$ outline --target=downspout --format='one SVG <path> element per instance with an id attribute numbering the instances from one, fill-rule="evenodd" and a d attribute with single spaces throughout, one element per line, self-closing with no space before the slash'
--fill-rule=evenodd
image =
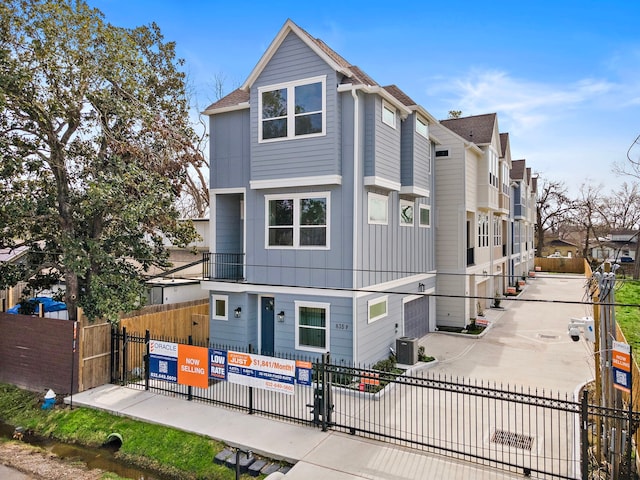
<path id="1" fill-rule="evenodd" d="M 354 153 L 353 166 L 353 243 L 352 261 L 353 267 L 357 266 L 357 259 L 359 250 L 357 246 L 359 227 L 359 217 L 358 213 L 359 197 L 359 180 L 358 176 L 359 172 L 359 100 L 356 88 L 352 88 L 351 92 L 354 103 L 353 140 L 353 151 Z M 357 332 L 358 311 L 357 304 L 358 298 L 356 290 L 358 286 L 357 281 L 358 276 L 357 269 L 353 268 L 352 277 L 352 287 L 354 290 L 352 297 L 352 311 L 353 359 L 354 365 L 358 357 Z"/>

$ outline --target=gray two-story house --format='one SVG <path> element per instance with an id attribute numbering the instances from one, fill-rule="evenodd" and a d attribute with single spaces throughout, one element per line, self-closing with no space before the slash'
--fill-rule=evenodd
<path id="1" fill-rule="evenodd" d="M 399 337 L 419 337 L 435 329 L 435 255 L 432 223 L 434 175 L 432 169 L 434 147 L 429 128 L 437 121 L 395 86 L 384 87 L 288 19 L 241 87 L 204 110 L 210 119 L 211 211 L 211 245 L 202 286 L 211 293 L 210 334 L 212 343 L 245 348 L 250 344 L 256 352 L 318 355 L 329 351 L 337 361 L 370 363 L 387 357 Z"/>

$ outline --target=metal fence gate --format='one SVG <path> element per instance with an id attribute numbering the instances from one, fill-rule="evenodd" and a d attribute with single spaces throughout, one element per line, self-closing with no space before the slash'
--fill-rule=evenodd
<path id="1" fill-rule="evenodd" d="M 328 354 L 313 360 L 313 383 L 311 387 L 295 385 L 295 395 L 287 395 L 223 381 L 210 380 L 206 389 L 149 379 L 147 363 L 150 335 L 143 336 L 129 335 L 124 331 L 113 333 L 112 350 L 112 382 L 128 386 L 211 403 L 222 406 L 318 427 L 327 430 L 332 429 L 493 467 L 536 478 L 589 479 L 589 437 L 596 419 L 603 418 L 619 421 L 622 430 L 634 432 L 640 420 L 640 413 L 589 405 L 586 390 L 579 402 L 568 395 L 429 374 L 428 370 L 410 374 L 397 370 L 388 371 L 330 363 Z M 630 457 L 620 454 L 621 471 L 631 472 Z M 170 338 L 153 339 L 175 342 Z"/>

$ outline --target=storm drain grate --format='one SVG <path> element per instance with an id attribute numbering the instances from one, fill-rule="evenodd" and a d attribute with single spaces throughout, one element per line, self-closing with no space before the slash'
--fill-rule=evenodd
<path id="1" fill-rule="evenodd" d="M 533 439 L 532 437 L 524 435 L 501 430 L 496 430 L 493 434 L 491 438 L 491 443 L 497 443 L 509 446 L 526 450 L 532 450 Z"/>

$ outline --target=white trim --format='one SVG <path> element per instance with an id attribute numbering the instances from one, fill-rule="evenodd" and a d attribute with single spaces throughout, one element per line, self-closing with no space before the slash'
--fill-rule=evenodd
<path id="1" fill-rule="evenodd" d="M 228 315 L 229 305 L 229 300 L 228 295 L 211 294 L 210 298 L 211 298 L 212 307 L 211 314 L 211 320 L 221 320 L 228 321 L 229 319 Z M 224 303 L 224 309 L 225 311 L 223 316 L 216 316 L 216 307 L 215 302 L 223 299 Z"/>
<path id="2" fill-rule="evenodd" d="M 431 206 L 429 205 L 419 204 L 418 213 L 419 213 L 418 218 L 418 226 L 422 228 L 431 228 L 432 221 L 431 214 Z M 430 224 L 426 225 L 421 222 L 421 210 L 424 210 L 422 209 L 430 211 L 429 212 L 429 223 Z"/>
<path id="3" fill-rule="evenodd" d="M 326 101 L 326 75 L 322 75 L 303 79 L 258 87 L 258 107 L 257 111 L 258 129 L 258 143 L 269 143 L 297 139 L 324 136 L 326 136 L 327 129 L 326 120 L 327 116 Z M 309 114 L 314 114 L 321 113 L 322 117 L 322 128 L 321 132 L 298 135 L 295 134 L 295 121 L 297 115 L 295 109 L 296 104 L 295 97 L 295 88 L 308 85 L 321 83 L 321 112 L 309 112 Z M 263 124 L 266 119 L 262 119 L 262 94 L 282 89 L 287 91 L 287 110 L 285 118 L 287 123 L 287 135 L 282 137 L 278 137 L 266 139 L 262 139 L 263 129 Z"/>
<path id="4" fill-rule="evenodd" d="M 294 301 L 294 307 L 295 311 L 294 315 L 295 319 L 294 323 L 295 327 L 295 349 L 300 350 L 320 353 L 324 353 L 330 351 L 330 332 L 331 328 L 330 315 L 330 303 L 301 301 Z M 299 340 L 299 308 L 301 307 L 320 308 L 325 310 L 325 348 L 317 347 L 313 347 L 305 345 L 300 345 Z M 307 328 L 314 328 L 319 330 L 322 328 L 314 327 L 304 327 Z"/>
<path id="5" fill-rule="evenodd" d="M 293 32 L 310 48 L 334 70 L 343 74 L 350 78 L 353 74 L 349 69 L 338 64 L 311 39 L 308 34 L 298 27 L 295 23 L 288 19 L 271 43 L 250 74 L 241 87 L 245 90 L 251 87 L 262 71 L 269 62 L 284 40 L 289 32 Z"/>
<path id="6" fill-rule="evenodd" d="M 373 299 L 367 301 L 367 323 L 372 323 L 380 319 L 387 317 L 389 313 L 388 296 L 387 295 Z M 375 317 L 371 317 L 371 307 L 375 305 L 382 304 L 383 302 L 385 305 L 385 312 L 382 314 Z"/>
<path id="7" fill-rule="evenodd" d="M 211 291 L 231 293 L 268 294 L 268 296 L 274 296 L 279 294 L 286 295 L 295 295 L 299 296 L 304 295 L 335 298 L 358 298 L 403 287 L 415 283 L 417 289 L 417 283 L 434 278 L 436 272 L 410 276 L 401 279 L 365 287 L 361 287 L 362 292 L 352 289 L 328 288 L 277 286 L 263 284 L 239 283 L 235 282 L 205 281 L 200 282 L 202 289 Z M 434 294 L 436 289 L 432 287 L 422 294 Z"/>
<path id="8" fill-rule="evenodd" d="M 400 279 L 369 286 L 361 287 L 361 291 L 356 292 L 356 297 L 358 298 L 367 296 L 379 292 L 389 292 L 396 289 L 406 288 L 411 289 L 411 284 L 415 283 L 414 289 L 417 289 L 418 283 L 422 283 L 435 277 L 435 270 L 433 273 L 429 272 L 425 274 L 414 275 Z M 423 295 L 435 294 L 435 287 L 432 287 L 420 293 Z"/>
<path id="9" fill-rule="evenodd" d="M 401 198 L 399 201 L 399 225 L 405 227 L 413 227 L 415 224 L 415 201 L 406 200 Z M 403 212 L 403 207 L 411 207 L 411 221 L 410 223 L 403 220 L 402 210 Z"/>
<path id="10" fill-rule="evenodd" d="M 360 204 L 361 200 L 360 173 L 359 169 L 360 163 L 360 143 L 359 136 L 360 132 L 359 113 L 359 98 L 357 89 L 351 89 L 351 94 L 354 102 L 353 113 L 354 120 L 353 133 L 353 218 L 352 260 L 354 265 L 358 265 L 360 252 L 359 243 Z M 358 344 L 357 340 L 358 312 L 358 303 L 355 295 L 353 292 L 351 296 L 352 312 L 352 360 L 355 364 L 358 360 Z M 353 286 L 358 286 L 358 273 L 356 269 L 353 269 L 352 278 Z M 340 91 L 340 86 L 337 90 Z"/>
<path id="11" fill-rule="evenodd" d="M 389 126 L 394 129 L 397 129 L 397 109 L 390 103 L 383 99 L 382 101 L 381 118 L 382 123 Z M 393 114 L 393 118 L 392 121 L 387 121 L 385 118 L 385 111 Z"/>
<path id="12" fill-rule="evenodd" d="M 400 191 L 401 187 L 401 183 L 386 179 L 381 177 L 375 176 L 364 176 L 364 185 L 369 186 L 375 186 L 394 191 Z"/>
<path id="13" fill-rule="evenodd" d="M 389 225 L 389 197 L 385 195 L 378 194 L 373 192 L 368 192 L 367 197 L 367 214 L 368 224 L 373 225 Z M 371 219 L 371 215 L 370 213 L 371 207 L 370 203 L 372 199 L 383 200 L 386 206 L 386 217 L 384 221 L 374 220 Z"/>
<path id="14" fill-rule="evenodd" d="M 431 190 L 415 186 L 402 186 L 400 190 L 400 194 L 405 195 L 411 195 L 419 197 L 430 197 L 430 191 Z"/>
<path id="15" fill-rule="evenodd" d="M 242 110 L 250 108 L 249 102 L 243 102 L 236 105 L 218 108 L 208 109 L 202 112 L 203 115 L 209 115 L 207 116 L 218 114 L 229 112 Z"/>
<path id="16" fill-rule="evenodd" d="M 230 194 L 239 193 L 246 194 L 246 188 L 244 187 L 233 187 L 229 188 L 218 188 L 210 189 L 210 195 L 226 194 Z"/>
<path id="17" fill-rule="evenodd" d="M 315 186 L 326 185 L 342 185 L 342 175 L 323 175 L 321 176 L 297 177 L 260 180 L 254 180 L 250 181 L 250 189 L 254 190 L 278 188 Z"/>
<path id="18" fill-rule="evenodd" d="M 302 193 L 280 194 L 264 194 L 265 206 L 265 249 L 279 249 L 310 250 L 330 250 L 331 218 L 331 196 L 330 192 L 304 192 Z M 325 234 L 325 245 L 300 245 L 300 231 L 303 227 L 300 223 L 300 200 L 310 198 L 323 198 L 326 203 Z M 269 245 L 269 232 L 270 228 L 269 221 L 269 202 L 273 200 L 289 200 L 293 200 L 293 223 L 291 227 L 293 231 L 292 245 Z M 284 229 L 288 226 L 282 226 Z"/>

